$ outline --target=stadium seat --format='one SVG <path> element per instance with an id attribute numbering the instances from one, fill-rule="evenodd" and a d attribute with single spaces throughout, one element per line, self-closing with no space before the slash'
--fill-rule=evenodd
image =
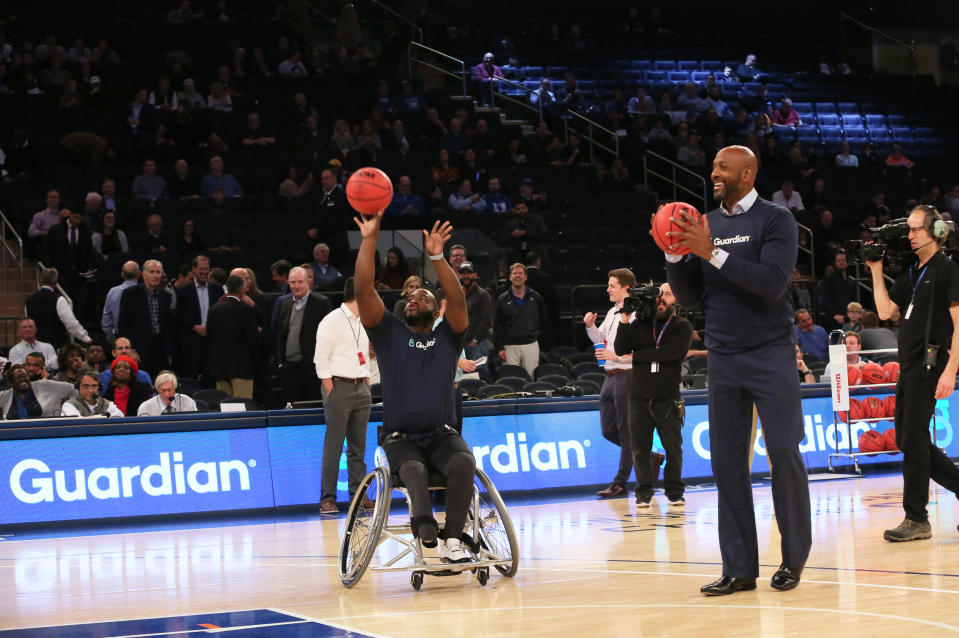
<path id="1" fill-rule="evenodd" d="M 846 139 L 852 143 L 856 143 L 863 142 L 868 140 L 868 135 L 864 127 L 845 127 L 844 131 Z"/>
<path id="2" fill-rule="evenodd" d="M 193 397 L 196 400 L 200 400 L 207 404 L 212 410 L 219 410 L 219 407 L 222 400 L 230 397 L 227 393 L 221 390 L 213 388 L 204 388 L 196 391 Z"/>
<path id="3" fill-rule="evenodd" d="M 656 60 L 653 64 L 653 69 L 657 71 L 661 71 L 666 72 L 673 71 L 677 70 L 677 65 L 675 61 L 663 60 Z"/>
<path id="4" fill-rule="evenodd" d="M 842 123 L 844 127 L 850 127 L 859 128 L 863 127 L 863 123 L 862 116 L 858 114 L 841 114 Z"/>
<path id="5" fill-rule="evenodd" d="M 508 386 L 500 384 L 492 384 L 483 386 L 477 389 L 475 396 L 479 399 L 487 399 L 495 397 L 499 395 L 512 395 L 515 391 Z"/>
<path id="6" fill-rule="evenodd" d="M 700 62 L 693 60 L 678 60 L 678 71 L 684 71 L 691 72 L 700 70 Z"/>
<path id="7" fill-rule="evenodd" d="M 706 82 L 711 73 L 704 71 L 693 71 L 690 75 L 690 79 L 698 84 L 702 84 Z"/>
<path id="8" fill-rule="evenodd" d="M 816 102 L 816 111 L 820 116 L 820 117 L 824 114 L 838 114 L 835 103 L 830 102 Z"/>
<path id="9" fill-rule="evenodd" d="M 686 83 L 690 81 L 690 73 L 686 71 L 671 71 L 667 73 L 667 77 L 668 81 L 676 83 Z"/>
<path id="10" fill-rule="evenodd" d="M 893 126 L 891 130 L 893 139 L 901 141 L 910 141 L 914 139 L 913 132 L 911 128 L 907 126 Z"/>
<path id="11" fill-rule="evenodd" d="M 600 386 L 605 382 L 606 378 L 605 372 L 588 372 L 577 378 L 584 380 L 592 381 Z"/>
<path id="12" fill-rule="evenodd" d="M 578 353 L 579 352 L 574 346 L 564 345 L 559 345 L 551 348 L 550 351 L 553 354 L 559 355 L 565 357 L 569 357 L 569 355 Z"/>
<path id="13" fill-rule="evenodd" d="M 561 387 L 567 385 L 571 379 L 566 376 L 556 375 L 546 375 L 536 380 L 539 382 L 543 382 L 548 383 L 555 387 Z"/>
<path id="14" fill-rule="evenodd" d="M 554 390 L 556 388 L 552 384 L 542 381 L 526 382 L 520 390 L 524 392 L 546 392 Z"/>
<path id="15" fill-rule="evenodd" d="M 518 377 L 527 381 L 532 380 L 524 367 L 516 365 L 502 364 L 496 368 L 497 381 L 502 378 L 511 376 L 514 377 Z"/>
<path id="16" fill-rule="evenodd" d="M 701 71 L 712 72 L 723 72 L 724 68 L 722 62 L 718 60 L 703 60 L 700 65 Z"/>
<path id="17" fill-rule="evenodd" d="M 534 370 L 534 374 L 533 376 L 535 380 L 539 380 L 543 377 L 549 375 L 557 375 L 569 378 L 569 373 L 565 366 L 559 364 L 545 363 L 540 365 Z"/>
<path id="18" fill-rule="evenodd" d="M 904 127 L 908 127 L 909 123 L 907 115 L 897 114 L 889 114 L 887 117 L 888 122 L 891 127 L 895 127 L 897 126 Z"/>
<path id="19" fill-rule="evenodd" d="M 600 386 L 595 383 L 595 382 L 582 379 L 578 379 L 571 382 L 570 385 L 581 388 L 584 395 L 598 395 L 600 391 Z"/>
<path id="20" fill-rule="evenodd" d="M 598 373 L 603 373 L 603 369 L 595 362 L 584 362 L 582 363 L 578 363 L 573 367 L 572 374 L 577 379 L 584 374 L 593 372 Z"/>
<path id="21" fill-rule="evenodd" d="M 652 61 L 648 60 L 633 60 L 632 65 L 632 69 L 639 71 L 648 71 L 653 69 L 653 65 Z"/>
<path id="22" fill-rule="evenodd" d="M 666 81 L 667 77 L 666 71 L 654 70 L 646 71 L 646 82 L 661 82 Z"/>
<path id="23" fill-rule="evenodd" d="M 854 102 L 840 102 L 838 105 L 839 113 L 844 115 L 851 114 L 860 114 L 860 109 L 859 104 Z"/>
<path id="24" fill-rule="evenodd" d="M 476 396 L 477 391 L 482 387 L 486 385 L 482 379 L 466 378 L 460 380 L 459 385 L 460 391 L 471 397 Z"/>
<path id="25" fill-rule="evenodd" d="M 831 140 L 839 141 L 842 137 L 842 129 L 838 126 L 820 126 L 820 130 L 823 140 L 827 142 Z"/>
<path id="26" fill-rule="evenodd" d="M 819 113 L 817 116 L 818 124 L 822 127 L 840 127 L 840 120 L 838 115 L 834 114 L 828 114 Z"/>
<path id="27" fill-rule="evenodd" d="M 525 384 L 529 382 L 529 378 L 524 378 L 513 376 L 501 376 L 497 378 L 496 383 L 500 385 L 504 385 L 509 387 L 514 391 L 520 391 Z"/>
<path id="28" fill-rule="evenodd" d="M 882 127 L 883 128 L 887 126 L 886 116 L 881 114 L 876 114 L 870 113 L 865 116 L 866 125 L 870 129 Z"/>

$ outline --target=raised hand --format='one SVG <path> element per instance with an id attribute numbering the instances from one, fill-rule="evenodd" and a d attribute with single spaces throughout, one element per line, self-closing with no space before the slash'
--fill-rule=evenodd
<path id="1" fill-rule="evenodd" d="M 595 325 L 595 322 L 597 318 L 597 314 L 595 313 L 589 312 L 584 315 L 584 323 L 587 327 L 591 327 Z"/>
<path id="2" fill-rule="evenodd" d="M 445 243 L 451 238 L 452 224 L 448 221 L 441 222 L 436 220 L 430 232 L 424 231 L 424 245 L 428 255 L 442 255 Z"/>
<path id="3" fill-rule="evenodd" d="M 364 215 L 360 215 L 360 217 L 354 217 L 354 221 L 360 230 L 363 238 L 371 237 L 378 233 L 385 209 L 379 211 L 371 217 L 367 217 Z"/>

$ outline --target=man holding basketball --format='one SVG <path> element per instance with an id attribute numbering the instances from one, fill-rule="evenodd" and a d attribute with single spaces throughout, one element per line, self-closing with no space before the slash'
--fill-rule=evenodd
<path id="1" fill-rule="evenodd" d="M 454 371 L 462 348 L 461 340 L 468 327 L 468 314 L 464 291 L 452 269 L 443 257 L 443 246 L 450 238 L 452 227 L 449 222 L 435 222 L 430 233 L 424 230 L 425 249 L 436 270 L 447 300 L 445 319 L 433 327 L 440 313 L 434 294 L 424 289 L 415 290 L 405 308 L 405 321 L 387 311 L 374 286 L 376 246 L 383 210 L 379 210 L 371 219 L 354 219 L 363 236 L 355 271 L 355 291 L 360 319 L 377 354 L 381 376 L 384 410 L 383 436 L 380 441 L 394 475 L 398 475 L 409 492 L 412 512 L 411 525 L 413 533 L 427 547 L 437 547 L 438 525 L 433 517 L 428 486 L 428 473 L 431 468 L 442 473 L 446 480 L 444 539 L 438 549 L 438 558 L 449 563 L 469 562 L 470 556 L 461 540 L 473 491 L 475 460 L 469 447 L 455 429 Z"/>
<path id="2" fill-rule="evenodd" d="M 744 146 L 723 147 L 713 162 L 712 179 L 715 199 L 722 201 L 719 209 L 708 213 L 699 225 L 685 212 L 673 212 L 671 218 L 677 228 L 666 233 L 672 243 L 665 247 L 668 279 L 676 298 L 686 307 L 701 303 L 706 316 L 706 342 L 709 353 L 708 377 L 711 463 L 719 498 L 719 536 L 723 567 L 721 578 L 700 588 L 705 595 L 724 595 L 755 589 L 759 563 L 749 464 L 753 403 L 757 407 L 772 473 L 772 490 L 776 517 L 781 537 L 782 563 L 769 582 L 773 589 L 784 591 L 797 586 L 811 546 L 810 507 L 806 467 L 797 447 L 804 437 L 799 379 L 796 372 L 792 309 L 788 290 L 797 255 L 798 227 L 790 211 L 758 197 L 754 185 L 758 164 L 754 153 Z"/>
<path id="3" fill-rule="evenodd" d="M 896 390 L 895 425 L 896 445 L 903 453 L 903 503 L 905 518 L 897 527 L 884 531 L 884 539 L 893 543 L 931 538 L 931 528 L 926 510 L 930 478 L 952 492 L 959 494 L 959 470 L 930 437 L 929 426 L 937 400 L 949 397 L 953 392 L 959 367 L 959 267 L 941 251 L 949 232 L 938 211 L 930 206 L 918 206 L 908 217 L 908 240 L 918 260 L 898 277 L 891 291 L 887 291 L 883 276 L 882 259 L 866 262 L 872 273 L 874 296 L 879 317 L 885 320 L 902 308 L 902 322 L 898 342 L 900 373 Z"/>

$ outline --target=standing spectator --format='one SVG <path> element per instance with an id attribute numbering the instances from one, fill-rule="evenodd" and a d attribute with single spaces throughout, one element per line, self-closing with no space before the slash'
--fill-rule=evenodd
<path id="1" fill-rule="evenodd" d="M 100 373 L 95 370 L 87 368 L 79 370 L 76 386 L 77 396 L 67 400 L 62 407 L 60 415 L 66 417 L 80 417 L 103 416 L 121 417 L 125 415 L 109 400 L 99 395 L 101 388 Z"/>
<path id="2" fill-rule="evenodd" d="M 257 321 L 255 311 L 240 300 L 247 283 L 238 275 L 231 275 L 227 281 L 226 298 L 209 310 L 207 323 L 209 342 L 210 371 L 217 388 L 234 397 L 253 398 L 254 363 L 257 346 Z"/>
<path id="3" fill-rule="evenodd" d="M 812 295 L 798 269 L 794 268 L 791 277 L 790 294 L 793 308 L 798 309 L 804 308 L 808 309 L 812 309 Z"/>
<path id="4" fill-rule="evenodd" d="M 542 325 L 542 330 L 539 342 L 543 348 L 548 349 L 556 344 L 560 321 L 559 306 L 554 278 L 542 269 L 542 256 L 537 251 L 528 251 L 524 257 L 524 262 L 527 268 L 527 286 L 539 293 L 543 298 L 546 310 Z"/>
<path id="5" fill-rule="evenodd" d="M 92 341 L 87 332 L 77 319 L 68 301 L 57 291 L 58 273 L 55 268 L 44 268 L 40 274 L 40 289 L 25 300 L 27 316 L 35 320 L 37 328 L 37 336 L 47 340 L 56 350 L 66 344 L 68 333 L 81 342 L 88 343 Z"/>
<path id="6" fill-rule="evenodd" d="M 117 253 L 126 253 L 130 251 L 129 241 L 125 232 L 116 227 L 116 213 L 111 210 L 106 210 L 100 216 L 99 229 L 91 235 L 91 244 L 94 252 L 104 258 Z"/>
<path id="7" fill-rule="evenodd" d="M 468 261 L 461 261 L 455 271 L 465 294 L 469 321 L 469 326 L 463 340 L 465 345 L 465 358 L 474 361 L 489 355 L 489 341 L 490 333 L 493 323 L 493 302 L 490 293 L 478 283 L 478 275 L 473 264 Z M 445 300 L 445 294 L 441 289 L 436 292 L 437 301 Z M 477 365 L 476 370 L 488 370 L 487 363 Z M 403 315 L 394 309 L 394 314 Z M 451 248 L 451 257 L 454 252 Z M 405 307 L 400 309 L 405 312 Z"/>
<path id="8" fill-rule="evenodd" d="M 40 238 L 46 236 L 51 228 L 60 222 L 61 218 L 59 205 L 60 201 L 60 195 L 58 190 L 54 189 L 49 189 L 46 194 L 46 208 L 34 214 L 28 229 L 28 236 L 32 238 Z"/>
<path id="9" fill-rule="evenodd" d="M 56 351 L 50 343 L 40 341 L 36 338 L 37 332 L 37 325 L 34 319 L 27 317 L 20 320 L 18 324 L 18 334 L 21 340 L 9 349 L 8 358 L 11 364 L 24 364 L 27 357 L 33 353 L 38 353 L 42 355 L 48 368 L 51 372 L 56 372 L 59 366 L 57 362 Z"/>
<path id="10" fill-rule="evenodd" d="M 113 402 L 118 409 L 126 416 L 136 416 L 140 405 L 151 398 L 153 391 L 152 386 L 138 378 L 139 367 L 132 357 L 127 355 L 120 355 L 113 360 L 110 369 L 111 374 L 109 381 L 105 381 L 102 374 L 100 379 L 106 386 L 103 391 L 103 397 Z"/>
<path id="11" fill-rule="evenodd" d="M 117 324 L 119 316 L 120 299 L 124 291 L 128 288 L 136 285 L 140 275 L 139 265 L 134 261 L 128 261 L 123 264 L 120 274 L 122 282 L 108 291 L 104 304 L 101 322 L 101 328 L 108 343 L 113 343 L 118 336 L 117 329 Z"/>
<path id="12" fill-rule="evenodd" d="M 799 344 L 804 353 L 810 354 L 823 360 L 827 359 L 828 351 L 828 337 L 825 329 L 821 326 L 814 324 L 812 316 L 808 309 L 802 308 L 796 311 L 795 316 L 794 341 Z"/>
<path id="13" fill-rule="evenodd" d="M 47 418 L 59 415 L 63 403 L 77 394 L 72 384 L 43 379 L 31 382 L 28 373 L 22 364 L 13 364 L 4 375 L 8 389 L 0 392 L 0 415 L 7 420 Z"/>
<path id="14" fill-rule="evenodd" d="M 166 180 L 163 177 L 156 174 L 156 161 L 152 158 L 146 158 L 142 164 L 143 173 L 135 178 L 133 182 L 132 195 L 134 199 L 152 201 L 168 198 L 168 192 Z"/>
<path id="15" fill-rule="evenodd" d="M 312 225 L 307 231 L 308 238 L 314 242 L 321 239 L 328 244 L 336 266 L 341 269 L 349 267 L 350 247 L 347 233 L 355 214 L 348 202 L 344 190 L 339 183 L 338 173 L 332 168 L 322 169 L 320 182 L 322 193 L 314 207 Z M 340 288 L 342 282 L 335 287 Z"/>
<path id="16" fill-rule="evenodd" d="M 212 197 L 214 189 L 222 188 L 225 196 L 228 198 L 236 198 L 244 196 L 244 191 L 233 175 L 224 172 L 224 163 L 222 157 L 216 155 L 211 158 L 209 162 L 210 171 L 201 181 L 200 188 L 203 195 L 207 197 Z"/>
<path id="17" fill-rule="evenodd" d="M 795 213 L 799 212 L 804 210 L 804 205 L 800 194 L 794 190 L 794 185 L 792 181 L 787 180 L 782 183 L 781 190 L 774 192 L 771 201 L 776 204 L 788 209 Z"/>
<path id="18" fill-rule="evenodd" d="M 282 259 L 275 262 L 270 266 L 271 274 L 271 278 L 281 294 L 286 294 L 290 293 L 290 287 L 288 283 L 289 276 L 292 265 L 289 261 Z"/>
<path id="19" fill-rule="evenodd" d="M 161 370 L 170 368 L 176 351 L 175 322 L 172 309 L 172 294 L 162 287 L 164 273 L 162 263 L 156 260 L 148 260 L 144 263 L 143 274 L 143 283 L 132 286 L 123 291 L 120 300 L 117 329 L 118 334 L 129 338 L 141 358 L 142 367 L 153 377 Z"/>
<path id="20" fill-rule="evenodd" d="M 547 229 L 542 216 L 529 212 L 529 205 L 524 201 L 518 201 L 514 206 L 512 214 L 505 224 L 501 233 L 501 244 L 508 248 L 511 259 L 521 259 L 530 251 L 535 251 L 543 255 L 543 240 L 547 234 Z"/>
<path id="21" fill-rule="evenodd" d="M 45 239 L 41 256 L 46 265 L 54 267 L 61 274 L 60 284 L 72 300 L 75 314 L 81 319 L 86 318 L 88 281 L 93 273 L 93 255 L 90 229 L 83 223 L 83 213 L 64 210 L 68 214 L 61 223 L 51 228 Z"/>
<path id="22" fill-rule="evenodd" d="M 532 379 L 535 369 L 539 364 L 539 347 L 538 340 L 546 311 L 542 296 L 526 286 L 527 274 L 526 267 L 520 263 L 515 263 L 510 266 L 509 275 L 511 287 L 500 295 L 497 300 L 494 315 L 494 348 L 500 359 L 510 365 L 519 365 L 526 369 Z"/>
<path id="23" fill-rule="evenodd" d="M 330 304 L 326 296 L 310 293 L 311 285 L 308 269 L 294 266 L 289 272 L 288 282 L 291 294 L 277 301 L 274 325 L 275 356 L 279 369 L 279 378 L 283 391 L 283 400 L 289 403 L 318 399 L 321 393 L 315 371 L 309 357 L 315 350 L 319 324 L 330 311 Z"/>
<path id="24" fill-rule="evenodd" d="M 833 263 L 833 272 L 827 275 L 820 284 L 819 289 L 820 312 L 833 320 L 835 328 L 840 328 L 846 321 L 846 310 L 850 302 L 854 300 L 856 292 L 856 285 L 848 271 L 848 264 L 846 255 L 844 251 L 838 251 L 835 255 Z M 804 347 L 804 352 L 809 352 L 809 349 Z"/>
<path id="25" fill-rule="evenodd" d="M 369 338 L 360 321 L 355 295 L 354 280 L 351 276 L 344 284 L 343 302 L 339 308 L 325 316 L 317 328 L 314 360 L 316 374 L 321 383 L 326 427 L 322 460 L 320 514 L 335 514 L 339 511 L 336 506 L 337 479 L 343 444 L 346 438 L 350 500 L 366 473 L 364 458 L 371 401 L 368 357 L 370 350 Z"/>
<path id="26" fill-rule="evenodd" d="M 180 370 L 185 377 L 197 379 L 206 379 L 208 375 L 208 350 L 207 327 L 208 311 L 224 293 L 223 288 L 218 284 L 208 281 L 211 266 L 209 256 L 198 255 L 192 259 L 192 270 L 193 280 L 176 289 L 176 299 L 175 318 L 179 328 L 180 364 Z"/>
<path id="27" fill-rule="evenodd" d="M 756 66 L 757 59 L 755 54 L 748 54 L 746 57 L 745 62 L 739 65 L 736 71 L 736 75 L 741 82 L 750 82 L 757 81 L 761 74 L 762 73 Z"/>

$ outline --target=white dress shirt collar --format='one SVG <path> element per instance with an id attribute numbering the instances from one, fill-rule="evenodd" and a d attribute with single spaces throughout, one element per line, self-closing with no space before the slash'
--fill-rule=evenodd
<path id="1" fill-rule="evenodd" d="M 758 198 L 758 194 L 754 187 L 749 193 L 733 206 L 733 210 L 731 212 L 726 209 L 725 204 L 721 204 L 721 211 L 724 216 L 735 216 L 748 212 Z"/>

